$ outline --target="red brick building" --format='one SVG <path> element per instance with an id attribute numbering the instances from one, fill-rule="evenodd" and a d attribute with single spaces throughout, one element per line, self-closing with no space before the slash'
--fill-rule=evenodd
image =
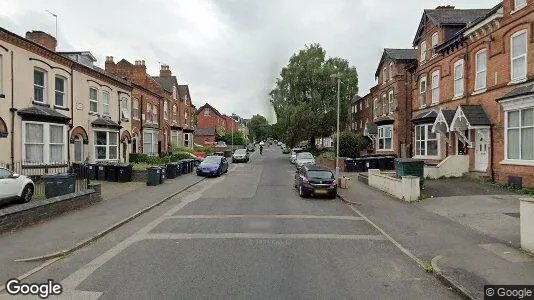
<path id="1" fill-rule="evenodd" d="M 225 120 L 225 132 L 236 132 L 239 130 L 239 126 L 238 122 L 231 117 L 226 115 L 223 115 L 223 116 Z"/>
<path id="2" fill-rule="evenodd" d="M 211 105 L 207 103 L 200 107 L 199 107 L 196 113 L 197 125 L 195 132 L 195 143 L 200 145 L 207 146 L 213 146 L 214 144 L 217 133 L 221 134 L 226 132 L 226 120 L 225 116 L 221 114 L 218 110 L 211 106 Z"/>
<path id="3" fill-rule="evenodd" d="M 447 6 L 424 11 L 413 43 L 417 50 L 418 64 L 413 66 L 412 108 L 413 155 L 431 164 L 436 164 L 451 156 L 467 155 L 469 163 L 469 171 L 476 171 L 503 183 L 520 183 L 524 186 L 534 187 L 534 53 L 532 25 L 534 21 L 534 2 L 506 0 L 492 8 L 467 10 Z"/>

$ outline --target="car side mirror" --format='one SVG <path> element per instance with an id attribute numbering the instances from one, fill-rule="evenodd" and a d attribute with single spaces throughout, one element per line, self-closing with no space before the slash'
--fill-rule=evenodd
<path id="1" fill-rule="evenodd" d="M 14 173 L 9 177 L 14 178 L 19 178 L 20 176 L 20 174 Z"/>

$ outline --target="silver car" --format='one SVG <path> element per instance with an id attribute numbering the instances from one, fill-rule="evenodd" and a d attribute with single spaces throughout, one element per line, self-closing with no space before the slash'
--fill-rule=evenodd
<path id="1" fill-rule="evenodd" d="M 316 163 L 315 159 L 311 153 L 307 152 L 301 152 L 296 154 L 295 165 L 296 163 L 296 168 L 299 169 L 303 166 L 306 165 L 315 165 Z"/>
<path id="2" fill-rule="evenodd" d="M 291 150 L 290 161 L 293 164 L 295 164 L 296 160 L 296 157 L 298 153 L 303 152 L 303 149 L 301 148 L 294 148 Z"/>

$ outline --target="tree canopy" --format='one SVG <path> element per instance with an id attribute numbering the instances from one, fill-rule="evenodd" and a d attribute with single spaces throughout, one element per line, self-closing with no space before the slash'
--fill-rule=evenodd
<path id="1" fill-rule="evenodd" d="M 341 79 L 340 94 L 340 128 L 344 128 L 347 120 L 347 114 L 342 113 L 348 111 L 351 97 L 358 93 L 358 75 L 355 67 L 349 66 L 348 60 L 336 57 L 327 58 L 325 50 L 318 44 L 312 44 L 299 51 L 291 57 L 287 66 L 283 67 L 274 87 L 270 93 L 270 101 L 275 111 L 277 119 L 276 132 L 284 136 L 278 137 L 292 146 L 303 140 L 309 141 L 311 145 L 315 145 L 315 138 L 329 136 L 336 131 L 337 93 L 338 81 L 334 74 L 339 74 Z"/>
<path id="2" fill-rule="evenodd" d="M 251 140 L 255 140 L 258 141 L 265 140 L 268 136 L 269 138 L 270 127 L 266 118 L 258 114 L 253 116 L 250 120 L 248 124 L 249 133 L 251 137 Z"/>

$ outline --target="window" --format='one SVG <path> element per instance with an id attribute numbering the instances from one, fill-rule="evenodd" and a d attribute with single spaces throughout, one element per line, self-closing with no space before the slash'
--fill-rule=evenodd
<path id="1" fill-rule="evenodd" d="M 437 135 L 436 133 L 432 133 L 432 124 L 427 124 L 423 125 L 419 125 L 415 126 L 415 156 L 438 156 L 438 151 L 439 145 Z"/>
<path id="2" fill-rule="evenodd" d="M 527 0 L 514 0 L 514 10 L 518 10 L 526 6 L 527 4 Z"/>
<path id="3" fill-rule="evenodd" d="M 388 95 L 389 108 L 388 112 L 390 113 L 394 111 L 394 95 L 393 90 L 391 90 Z"/>
<path id="4" fill-rule="evenodd" d="M 367 109 L 369 106 L 369 102 L 367 98 L 365 101 L 365 105 Z"/>
<path id="5" fill-rule="evenodd" d="M 60 163 L 64 163 L 66 160 L 66 126 L 46 123 L 32 122 L 23 122 L 23 156 L 26 164 L 37 164 Z"/>
<path id="6" fill-rule="evenodd" d="M 173 147 L 180 147 L 180 137 L 179 139 L 180 132 L 178 131 L 172 131 L 171 134 L 171 143 Z"/>
<path id="7" fill-rule="evenodd" d="M 431 38 L 432 55 L 432 57 L 433 57 L 437 56 L 437 52 L 436 54 L 435 49 L 438 44 L 438 34 L 437 32 L 433 34 Z"/>
<path id="8" fill-rule="evenodd" d="M 82 137 L 78 136 L 77 136 L 74 141 L 74 156 L 75 162 L 82 162 L 83 160 L 84 151 L 83 148 L 83 141 Z"/>
<path id="9" fill-rule="evenodd" d="M 146 131 L 144 132 L 143 133 L 143 153 L 150 155 L 157 155 L 158 133 L 154 131 Z"/>
<path id="10" fill-rule="evenodd" d="M 420 51 L 420 61 L 423 62 L 426 60 L 426 50 L 427 50 L 426 46 L 426 42 L 422 42 L 421 44 Z"/>
<path id="11" fill-rule="evenodd" d="M 388 81 L 388 77 L 387 68 L 385 67 L 384 66 L 382 74 L 383 82 L 384 83 L 386 83 Z"/>
<path id="12" fill-rule="evenodd" d="M 209 116 L 210 114 L 209 110 L 208 109 L 204 109 L 204 116 Z"/>
<path id="13" fill-rule="evenodd" d="M 394 71 L 393 70 L 393 62 L 390 62 L 389 67 L 389 74 L 390 80 L 392 80 L 394 76 L 393 75 Z"/>
<path id="14" fill-rule="evenodd" d="M 46 102 L 46 73 L 44 70 L 38 69 L 34 69 L 34 98 L 33 100 L 37 102 L 44 103 Z"/>
<path id="15" fill-rule="evenodd" d="M 360 126 L 359 124 L 360 129 L 364 129 L 363 128 L 362 120 L 360 120 Z"/>
<path id="16" fill-rule="evenodd" d="M 172 91 L 172 95 L 173 99 L 177 100 L 175 99 L 177 99 L 177 90 L 176 86 L 173 86 Z"/>
<path id="17" fill-rule="evenodd" d="M 65 99 L 66 93 L 66 80 L 64 77 L 56 76 L 55 79 L 55 106 L 62 107 L 66 107 L 66 103 Z"/>
<path id="18" fill-rule="evenodd" d="M 159 115 L 158 108 L 155 104 L 152 109 L 153 111 L 153 123 L 158 124 L 159 124 Z"/>
<path id="19" fill-rule="evenodd" d="M 464 61 L 463 59 L 456 62 L 455 61 L 454 68 L 454 96 L 455 98 L 463 96 L 464 92 Z M 439 96 L 438 94 L 438 98 L 439 100 Z"/>
<path id="20" fill-rule="evenodd" d="M 526 79 L 527 71 L 527 32 L 528 31 L 524 30 L 519 32 L 512 35 L 511 40 L 511 82 L 517 82 L 522 81 Z"/>
<path id="21" fill-rule="evenodd" d="M 506 158 L 512 160 L 534 161 L 534 107 L 533 107 L 506 112 Z"/>
<path id="22" fill-rule="evenodd" d="M 147 109 L 146 118 L 146 122 L 151 123 L 152 121 L 152 105 L 149 103 L 147 103 Z"/>
<path id="23" fill-rule="evenodd" d="M 109 109 L 110 93 L 106 91 L 103 91 L 102 94 L 102 115 L 105 116 L 109 116 Z"/>
<path id="24" fill-rule="evenodd" d="M 420 96 L 420 107 L 422 107 L 426 106 L 426 77 L 422 77 L 420 80 L 420 86 L 419 90 Z"/>
<path id="25" fill-rule="evenodd" d="M 382 97 L 382 115 L 384 115 L 388 112 L 389 108 L 388 105 L 387 98 L 386 94 L 383 94 Z"/>
<path id="26" fill-rule="evenodd" d="M 177 106 L 175 105 L 173 105 L 173 121 L 177 121 L 178 117 L 177 119 Z"/>
<path id="27" fill-rule="evenodd" d="M 120 109 L 121 117 L 122 120 L 129 120 L 130 118 L 130 113 L 128 99 L 129 98 L 121 97 L 119 105 L 120 105 Z"/>
<path id="28" fill-rule="evenodd" d="M 439 88 L 440 82 L 440 76 L 439 71 L 435 71 L 432 75 L 432 104 L 436 104 L 439 103 L 440 91 L 440 86 Z"/>
<path id="29" fill-rule="evenodd" d="M 478 91 L 486 88 L 487 72 L 487 52 L 485 49 L 476 53 L 475 65 L 475 91 Z"/>
<path id="30" fill-rule="evenodd" d="M 168 109 L 168 102 L 166 101 L 164 101 L 164 119 L 167 120 L 168 120 L 169 116 Z"/>
<path id="31" fill-rule="evenodd" d="M 139 119 L 139 101 L 136 99 L 134 99 L 132 105 L 132 115 L 133 119 Z"/>
<path id="32" fill-rule="evenodd" d="M 391 125 L 386 125 L 378 127 L 378 150 L 392 150 L 392 134 L 393 126 Z"/>
<path id="33" fill-rule="evenodd" d="M 373 101 L 374 109 L 375 119 L 378 114 L 378 99 L 375 98 Z"/>
<path id="34" fill-rule="evenodd" d="M 190 133 L 184 133 L 184 147 L 188 148 L 189 146 L 190 148 Z"/>
<path id="35" fill-rule="evenodd" d="M 95 146 L 95 160 L 118 160 L 118 132 L 114 131 L 95 131 L 94 148 Z"/>
<path id="36" fill-rule="evenodd" d="M 98 93 L 97 89 L 93 88 L 89 88 L 89 112 L 96 113 L 98 113 Z"/>
<path id="37" fill-rule="evenodd" d="M 188 126 L 189 126 L 188 119 L 188 114 L 189 113 L 185 112 L 185 125 Z"/>
<path id="38" fill-rule="evenodd" d="M 359 106 L 360 112 L 362 109 L 362 101 L 361 103 L 360 101 Z"/>

